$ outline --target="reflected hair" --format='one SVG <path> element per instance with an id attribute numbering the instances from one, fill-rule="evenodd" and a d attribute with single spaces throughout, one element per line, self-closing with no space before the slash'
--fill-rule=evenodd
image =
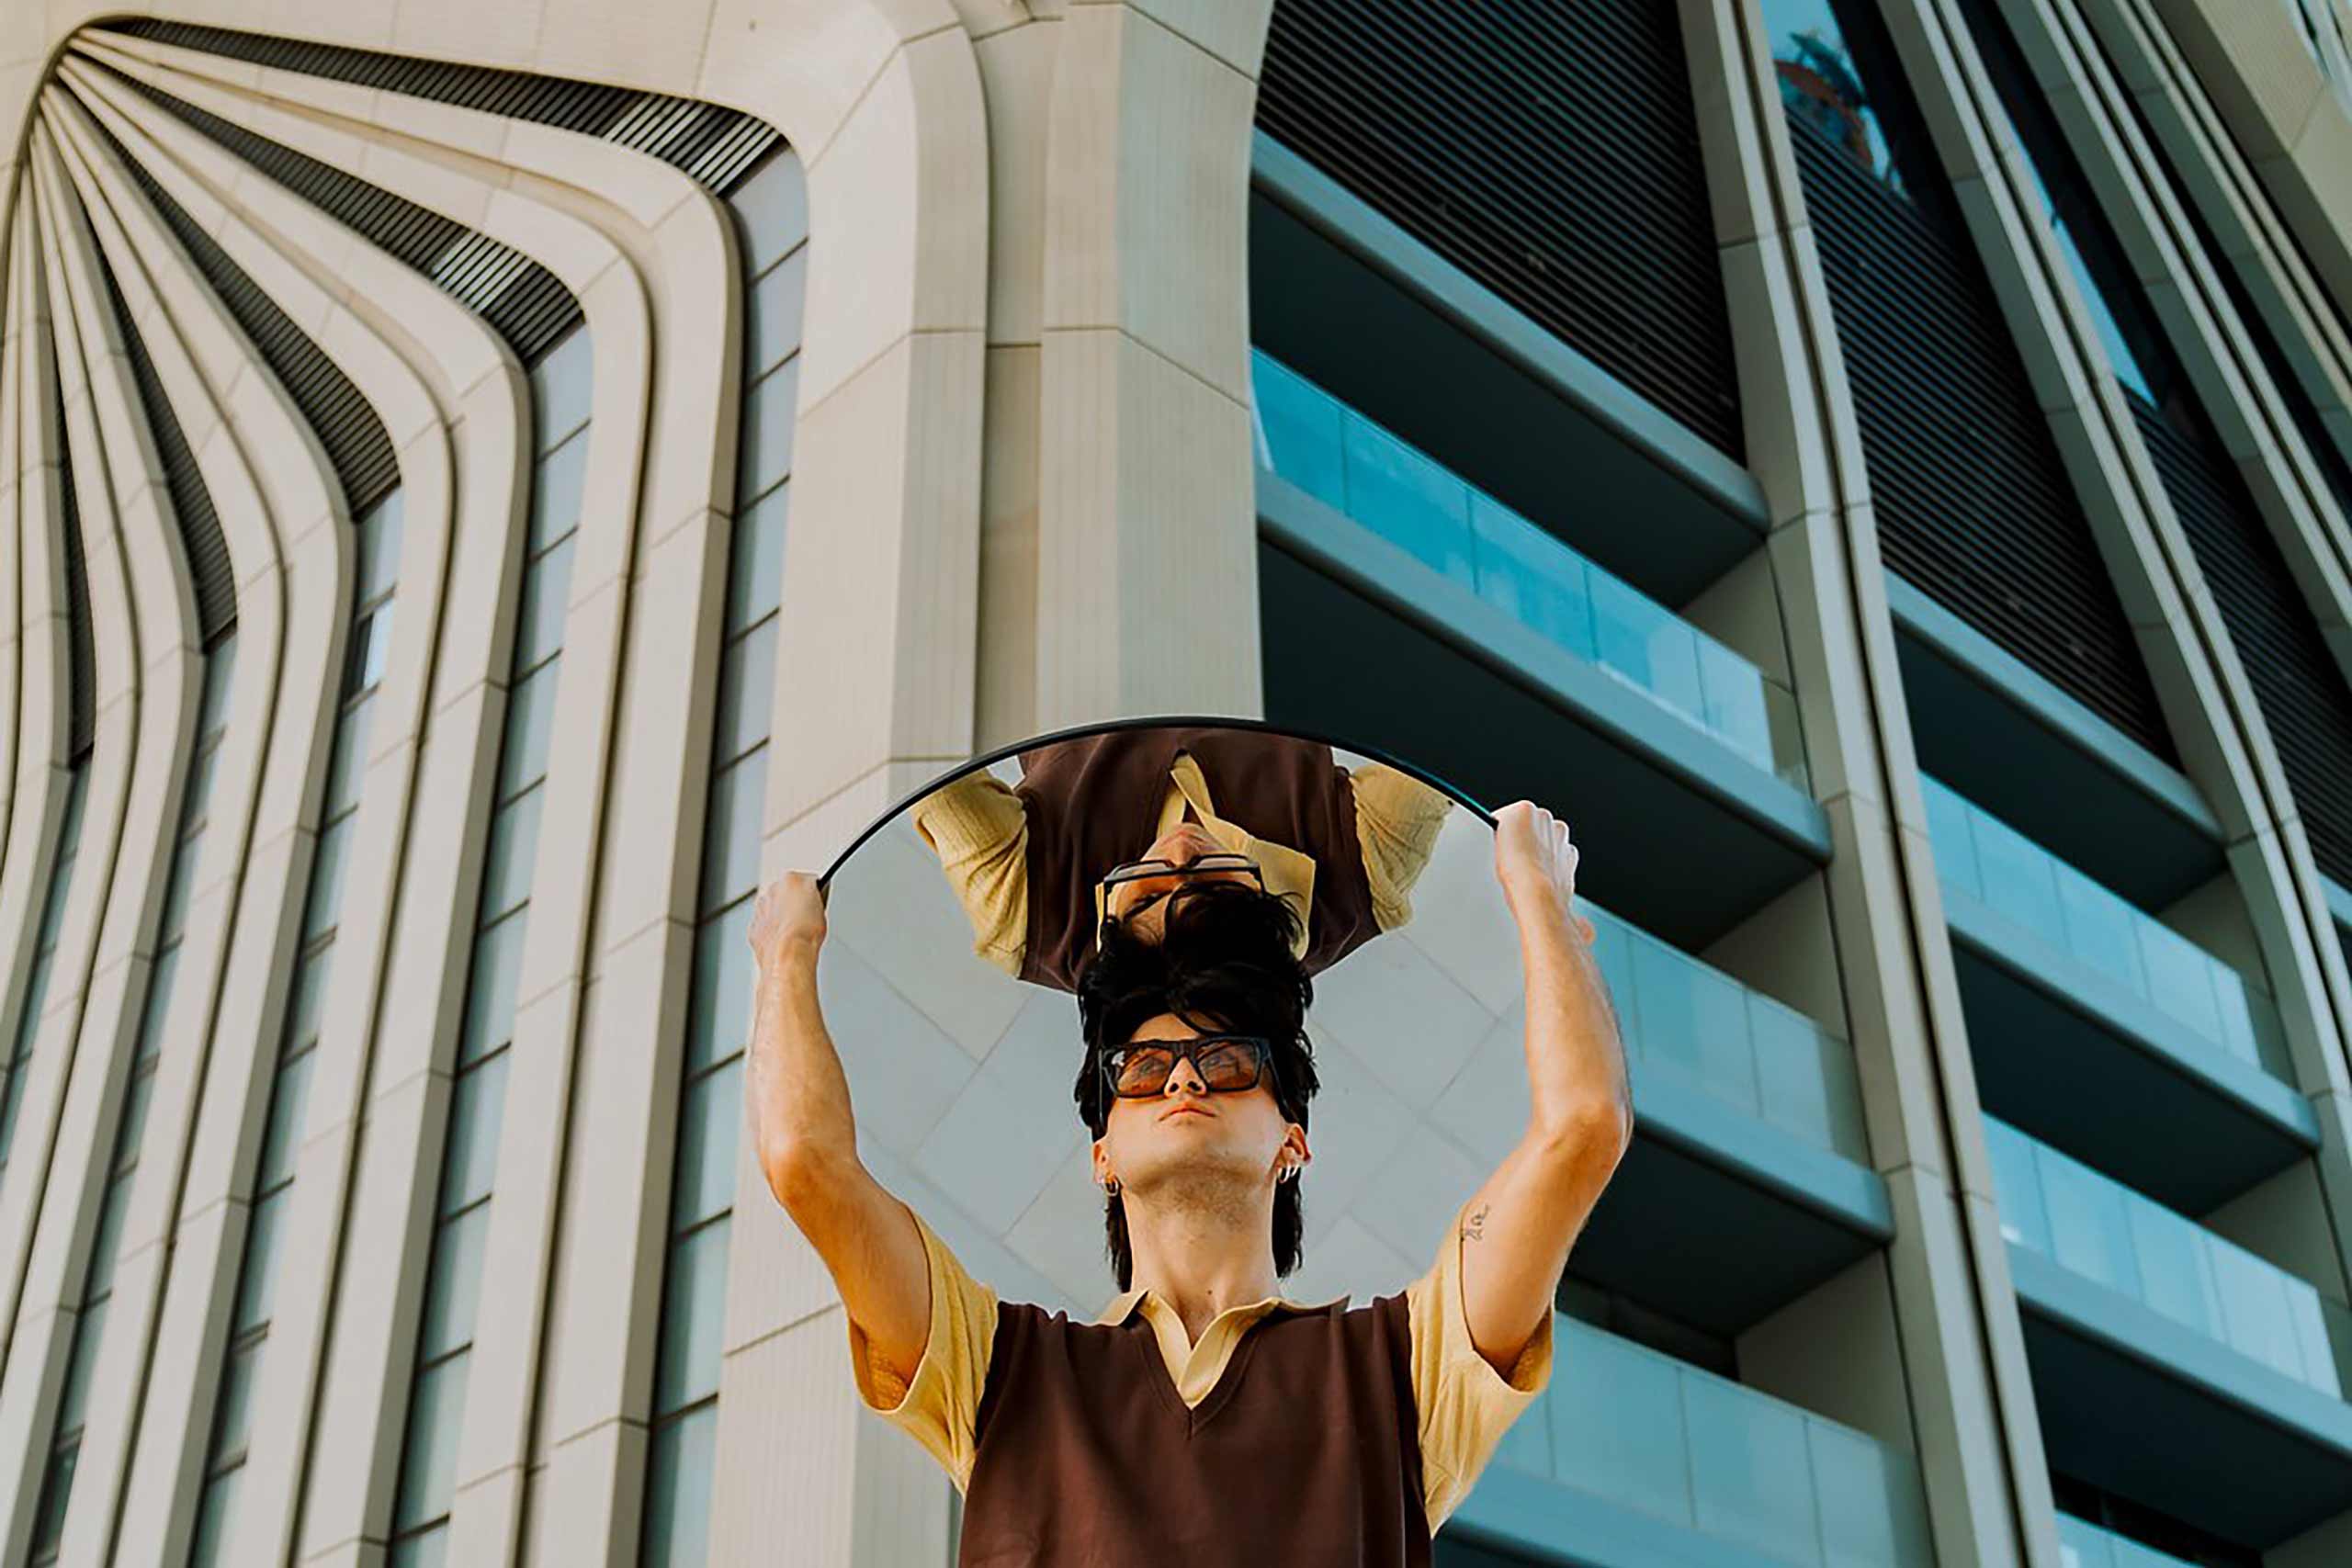
<path id="1" fill-rule="evenodd" d="M 1276 1100 L 1285 1117 L 1306 1128 L 1309 1102 L 1319 1088 L 1305 1023 L 1314 984 L 1294 950 L 1304 922 L 1285 897 L 1242 883 L 1192 881 L 1182 885 L 1164 900 L 1161 935 L 1156 942 L 1134 932 L 1125 917 L 1106 918 L 1076 984 L 1085 1054 L 1073 1092 L 1081 1119 L 1097 1140 L 1104 1135 L 1113 1100 L 1102 1066 L 1105 1052 L 1129 1041 L 1137 1028 L 1159 1015 L 1170 1014 L 1201 1031 L 1256 1034 L 1271 1041 Z M 1272 1224 L 1272 1249 L 1278 1277 L 1295 1272 L 1302 1259 L 1302 1177 L 1275 1184 Z M 1120 1292 L 1131 1288 L 1132 1257 L 1123 1192 L 1105 1196 L 1106 1251 Z"/>

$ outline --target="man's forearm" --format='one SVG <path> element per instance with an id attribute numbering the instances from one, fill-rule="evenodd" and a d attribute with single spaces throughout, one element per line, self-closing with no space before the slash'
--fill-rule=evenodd
<path id="1" fill-rule="evenodd" d="M 752 1104 L 760 1160 L 773 1186 L 791 1163 L 807 1158 L 855 1158 L 855 1131 L 847 1081 L 818 1003 L 815 947 L 785 952 L 758 976 L 753 1034 L 747 1068 L 747 1088 Z"/>
<path id="2" fill-rule="evenodd" d="M 1525 1043 L 1531 1089 L 1531 1127 L 1535 1130 L 1568 1130 L 1586 1125 L 1598 1110 L 1613 1109 L 1626 1129 L 1630 1129 L 1633 1111 L 1622 1038 L 1606 984 L 1591 947 L 1578 937 L 1574 916 L 1542 914 L 1521 923 L 1522 969 L 1525 978 Z"/>

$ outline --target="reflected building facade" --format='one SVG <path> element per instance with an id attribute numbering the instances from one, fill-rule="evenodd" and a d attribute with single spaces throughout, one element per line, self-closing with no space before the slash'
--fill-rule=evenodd
<path id="1" fill-rule="evenodd" d="M 1634 1077 L 1639 1136 L 1560 1281 L 1555 1379 L 1437 1539 L 1442 1564 L 2339 1564 L 2352 1542 L 2352 13 L 2341 0 L 1604 0 L 1565 6 L 747 4 L 359 14 L 207 0 L 135 22 L 71 5 L 0 17 L 0 98 L 15 114 L 0 250 L 0 1562 L 117 1563 L 952 1563 L 958 1499 L 925 1456 L 858 1410 L 832 1282 L 768 1195 L 741 1135 L 751 899 L 764 875 L 815 865 L 952 762 L 1054 728 L 1152 713 L 1251 716 L 1412 758 L 1490 806 L 1528 795 L 1569 819 Z M 1484 868 L 1465 839 L 1432 872 L 1410 1013 L 1367 963 L 1316 1018 L 1331 1160 L 1302 1183 L 1309 1270 L 1408 1279 L 1441 1218 L 1505 1147 L 1510 998 L 1453 899 Z M 1031 1039 L 876 970 L 861 993 L 945 1043 L 859 1085 L 878 1175 L 1007 1283 L 1099 1303 L 1092 1242 L 1039 1221 L 1086 1194 L 1081 1127 L 1000 1093 Z M 1001 1115 L 1021 1157 L 965 1161 Z"/>

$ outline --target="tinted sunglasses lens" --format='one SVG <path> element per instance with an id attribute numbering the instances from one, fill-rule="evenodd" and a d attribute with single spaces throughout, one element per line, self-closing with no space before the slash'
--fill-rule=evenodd
<path id="1" fill-rule="evenodd" d="M 1118 1093 L 1125 1095 L 1141 1095 L 1157 1093 L 1163 1088 L 1173 1066 L 1175 1054 L 1165 1049 L 1127 1050 L 1113 1060 L 1113 1073 Z"/>
<path id="2" fill-rule="evenodd" d="M 1257 1049 L 1252 1042 L 1232 1041 L 1221 1043 L 1200 1052 L 1195 1059 L 1203 1078 L 1212 1090 L 1231 1090 L 1252 1087 L 1257 1080 L 1259 1069 Z"/>

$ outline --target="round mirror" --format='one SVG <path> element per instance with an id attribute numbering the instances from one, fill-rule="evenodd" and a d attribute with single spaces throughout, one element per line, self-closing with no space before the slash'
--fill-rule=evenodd
<path id="1" fill-rule="evenodd" d="M 825 873 L 828 932 L 818 960 L 819 1001 L 851 1087 L 861 1156 L 875 1178 L 920 1213 L 976 1277 L 1009 1298 L 1091 1319 L 1116 1292 L 1081 1099 L 1091 1081 L 1080 1010 L 1087 970 L 1157 940 L 1199 943 L 1273 902 L 1299 917 L 1280 931 L 1311 979 L 1306 1022 L 1315 1083 L 1303 1121 L 1310 1153 L 1299 1179 L 1303 1266 L 1279 1287 L 1295 1301 L 1372 1300 L 1421 1273 L 1454 1213 L 1526 1128 L 1528 1102 L 1518 931 L 1498 882 L 1491 815 L 1410 762 L 1253 723 L 1165 719 L 1058 733 L 957 768 L 873 826 Z M 1120 1092 L 1092 1073 L 1095 1092 Z"/>

